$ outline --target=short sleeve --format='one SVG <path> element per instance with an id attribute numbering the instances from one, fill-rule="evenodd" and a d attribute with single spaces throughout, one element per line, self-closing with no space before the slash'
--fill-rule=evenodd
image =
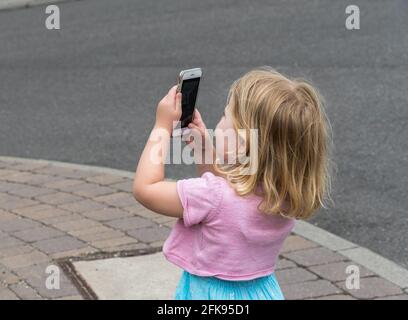
<path id="1" fill-rule="evenodd" d="M 211 215 L 216 213 L 221 201 L 222 195 L 222 187 L 220 178 L 209 172 L 206 172 L 199 178 L 186 179 L 177 181 L 177 191 L 183 207 L 183 217 L 184 225 L 187 227 L 197 224 L 205 220 L 210 219 Z"/>

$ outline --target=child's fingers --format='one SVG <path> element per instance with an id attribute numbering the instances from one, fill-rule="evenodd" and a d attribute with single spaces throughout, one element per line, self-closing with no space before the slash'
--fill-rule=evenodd
<path id="1" fill-rule="evenodd" d="M 202 136 L 203 133 L 203 129 L 199 126 L 193 123 L 190 123 L 188 126 L 189 128 L 193 130 L 197 130 Z"/>
<path id="2" fill-rule="evenodd" d="M 181 93 L 177 93 L 176 96 L 175 110 L 177 114 L 179 114 L 181 118 L 182 111 L 182 107 L 181 103 L 182 99 L 182 95 Z"/>
<path id="3" fill-rule="evenodd" d="M 201 115 L 197 108 L 195 111 L 195 115 L 193 121 L 193 123 L 200 127 L 201 129 L 205 130 L 206 128 L 206 126 L 201 116 Z"/>
<path id="4" fill-rule="evenodd" d="M 194 115 L 194 120 L 192 121 L 199 122 L 203 122 L 201 115 L 198 109 L 196 107 Z"/>
<path id="5" fill-rule="evenodd" d="M 177 85 L 173 85 L 175 86 L 172 86 L 168 92 L 168 94 L 166 94 L 170 97 L 175 97 L 175 96 L 177 92 Z"/>
<path id="6" fill-rule="evenodd" d="M 195 117 L 196 117 L 201 120 L 202 120 L 202 118 L 198 108 L 196 108 L 195 111 Z"/>

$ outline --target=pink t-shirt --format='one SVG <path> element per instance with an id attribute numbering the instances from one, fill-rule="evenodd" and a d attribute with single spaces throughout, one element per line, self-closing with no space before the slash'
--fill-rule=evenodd
<path id="1" fill-rule="evenodd" d="M 238 196 L 225 179 L 206 172 L 202 177 L 182 180 L 177 181 L 177 189 L 184 210 L 183 219 L 178 219 L 163 247 L 163 253 L 168 260 L 190 273 L 200 276 L 214 276 L 221 279 L 230 280 L 248 280 L 268 275 L 274 272 L 275 264 L 282 245 L 285 239 L 290 233 L 294 225 L 294 220 L 277 215 L 265 215 L 256 208 L 262 199 L 257 195 Z"/>

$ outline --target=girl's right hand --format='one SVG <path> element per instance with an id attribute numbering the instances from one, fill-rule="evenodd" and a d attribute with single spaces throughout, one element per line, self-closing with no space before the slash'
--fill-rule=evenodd
<path id="1" fill-rule="evenodd" d="M 198 109 L 195 109 L 194 117 L 192 122 L 188 125 L 188 128 L 192 131 L 189 135 L 189 140 L 185 142 L 192 148 L 193 148 L 196 153 L 200 150 L 195 150 L 197 146 L 201 145 L 201 151 L 204 151 L 206 146 L 211 146 L 212 148 L 212 144 L 210 136 L 208 132 L 205 124 Z M 197 143 L 197 142 L 196 140 L 195 142 L 193 137 L 201 139 L 201 143 Z"/>
<path id="2" fill-rule="evenodd" d="M 190 135 L 190 139 L 191 140 L 187 141 L 188 146 L 192 148 L 194 152 L 198 174 L 200 177 L 205 172 L 211 172 L 215 175 L 219 175 L 219 173 L 215 171 L 213 165 L 215 162 L 216 157 L 216 153 L 213 144 L 212 137 L 209 133 L 199 111 L 196 109 L 193 121 L 188 126 L 191 131 Z M 197 143 L 194 139 L 198 139 L 200 137 L 201 143 Z"/>

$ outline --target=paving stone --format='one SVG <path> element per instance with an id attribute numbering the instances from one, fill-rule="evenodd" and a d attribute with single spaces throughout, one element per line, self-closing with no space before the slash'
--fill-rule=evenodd
<path id="1" fill-rule="evenodd" d="M 42 251 L 48 254 L 53 254 L 59 252 L 77 249 L 87 246 L 85 243 L 71 236 L 66 236 L 38 241 L 33 243 L 32 245 Z"/>
<path id="2" fill-rule="evenodd" d="M 102 225 L 100 223 L 90 219 L 82 218 L 84 219 L 80 219 L 69 221 L 58 223 L 53 224 L 54 227 L 60 230 L 65 231 L 72 231 L 82 229 L 90 228 Z"/>
<path id="3" fill-rule="evenodd" d="M 99 174 L 99 172 L 96 172 L 88 170 L 84 170 L 68 169 L 68 167 L 63 173 L 59 168 L 58 173 L 59 176 L 63 176 L 67 178 L 78 179 L 86 179 L 84 178 L 95 176 Z"/>
<path id="4" fill-rule="evenodd" d="M 5 211 L 4 211 L 0 209 L 0 223 L 2 223 L 2 222 L 10 220 L 19 218 L 18 216 L 12 213 Z"/>
<path id="5" fill-rule="evenodd" d="M 69 187 L 73 187 L 73 186 L 77 187 L 82 184 L 84 184 L 84 181 L 82 180 L 77 179 L 61 178 L 60 180 L 52 181 L 45 184 L 44 183 L 44 187 L 66 191 L 68 191 L 67 188 Z"/>
<path id="6" fill-rule="evenodd" d="M 276 270 L 280 270 L 289 268 L 293 268 L 296 267 L 296 264 L 291 261 L 288 260 L 283 258 L 279 258 L 275 268 Z"/>
<path id="7" fill-rule="evenodd" d="M 287 284 L 304 282 L 309 280 L 313 280 L 317 279 L 317 276 L 303 268 L 289 268 L 291 269 L 278 270 L 275 272 L 279 283 L 282 284 Z"/>
<path id="8" fill-rule="evenodd" d="M 157 249 L 162 248 L 164 244 L 165 240 L 160 240 L 156 241 L 149 243 L 149 247 Z"/>
<path id="9" fill-rule="evenodd" d="M 35 197 L 35 199 L 48 204 L 59 205 L 60 205 L 72 202 L 77 202 L 83 200 L 83 198 L 78 196 L 73 195 L 69 193 L 63 192 L 58 192 L 41 196 Z"/>
<path id="10" fill-rule="evenodd" d="M 24 268 L 20 268 L 16 270 L 19 276 L 25 279 L 26 282 L 33 288 L 43 297 L 53 299 L 67 296 L 71 296 L 80 295 L 78 291 L 75 287 L 58 266 L 53 263 L 43 263 L 33 266 Z M 50 273 L 46 273 L 47 267 L 51 265 L 57 266 L 59 269 L 60 285 L 60 289 L 47 289 L 46 284 L 47 277 L 51 275 Z"/>
<path id="11" fill-rule="evenodd" d="M 4 169 L 0 169 L 0 179 L 4 181 L 17 182 L 25 182 L 30 178 L 31 174 L 26 172 L 22 172 L 17 170 Z"/>
<path id="12" fill-rule="evenodd" d="M 13 269 L 25 267 L 43 262 L 47 261 L 50 259 L 46 255 L 41 252 L 35 250 L 28 253 L 23 254 L 9 257 L 2 258 L 0 259 L 0 263 L 1 263 L 8 268 L 13 270 Z"/>
<path id="13" fill-rule="evenodd" d="M 96 241 L 90 242 L 91 246 L 101 249 L 103 249 L 115 247 L 129 244 L 138 242 L 137 241 L 137 240 L 131 237 L 125 236 L 124 237 L 109 239 Z"/>
<path id="14" fill-rule="evenodd" d="M 15 246 L 3 248 L 0 249 L 0 258 L 9 257 L 17 255 L 19 255 L 31 252 L 35 249 L 29 245 L 17 245 L 19 246 Z"/>
<path id="15" fill-rule="evenodd" d="M 0 161 L 0 169 L 5 168 L 10 166 L 6 163 L 2 161 Z"/>
<path id="16" fill-rule="evenodd" d="M 361 299 L 372 299 L 378 297 L 382 297 L 394 295 L 399 295 L 403 293 L 401 289 L 392 283 L 384 279 L 377 277 L 371 277 L 367 278 L 360 278 L 360 289 L 346 289 L 346 281 L 338 282 L 337 285 L 350 294 L 355 297 Z"/>
<path id="17" fill-rule="evenodd" d="M 56 176 L 44 175 L 38 175 L 28 182 L 29 184 L 34 185 L 42 186 L 46 184 L 54 181 L 58 181 L 60 178 Z"/>
<path id="18" fill-rule="evenodd" d="M 53 227 L 56 223 L 57 224 L 64 222 L 82 219 L 84 218 L 79 214 L 71 213 L 67 214 L 66 214 L 58 216 L 41 219 L 44 224 L 52 225 Z"/>
<path id="19" fill-rule="evenodd" d="M 114 206 L 122 208 L 124 207 L 128 207 L 135 203 L 136 200 L 134 199 L 132 195 L 127 193 L 121 192 L 111 194 L 97 197 L 93 198 L 95 201 L 101 202 Z"/>
<path id="20" fill-rule="evenodd" d="M 177 220 L 169 222 L 162 224 L 165 226 L 171 229 L 172 229 L 177 222 Z"/>
<path id="21" fill-rule="evenodd" d="M 9 232 L 13 232 L 27 229 L 32 228 L 39 227 L 42 225 L 41 224 L 35 221 L 29 219 L 23 218 L 16 218 L 18 219 L 13 219 L 4 221 L 0 224 L 0 228 L 2 231 Z"/>
<path id="22" fill-rule="evenodd" d="M 111 239 L 116 238 L 120 238 L 126 236 L 123 232 L 115 230 L 111 230 L 113 231 L 99 233 L 83 234 L 85 235 L 76 236 L 81 240 L 87 242 L 93 242 L 103 240 Z"/>
<path id="23" fill-rule="evenodd" d="M 125 207 L 122 208 L 122 209 L 131 213 L 145 218 L 152 219 L 160 217 L 160 215 L 143 207 L 139 204 L 135 202 L 133 206 Z"/>
<path id="24" fill-rule="evenodd" d="M 98 251 L 99 250 L 90 246 L 87 246 L 79 249 L 57 252 L 56 253 L 49 255 L 54 259 L 58 259 L 72 257 L 76 257 L 85 256 L 94 253 Z"/>
<path id="25" fill-rule="evenodd" d="M 17 170 L 5 169 L 0 169 L 0 177 L 4 178 L 11 175 L 17 174 L 21 173 Z"/>
<path id="26" fill-rule="evenodd" d="M 23 230 L 16 232 L 13 233 L 13 236 L 27 242 L 33 242 L 41 240 L 53 238 L 64 235 L 64 233 L 60 231 L 50 227 L 42 226 L 43 227 L 32 228 Z"/>
<path id="27" fill-rule="evenodd" d="M 138 217 L 129 217 L 127 218 L 118 219 L 107 222 L 106 223 L 106 224 L 116 229 L 118 229 L 126 231 L 139 228 L 151 227 L 155 225 L 155 224 L 148 220 L 144 218 Z"/>
<path id="28" fill-rule="evenodd" d="M 23 186 L 24 186 L 24 184 L 8 182 L 6 181 L 1 181 L 0 179 L 0 192 L 9 192 L 9 191 L 18 189 Z"/>
<path id="29" fill-rule="evenodd" d="M 34 300 L 41 299 L 41 298 L 37 292 L 27 284 L 23 281 L 18 283 L 10 285 L 9 288 L 11 290 L 21 299 L 24 300 Z"/>
<path id="30" fill-rule="evenodd" d="M 324 265 L 314 266 L 309 268 L 311 271 L 317 274 L 321 277 L 334 282 L 343 281 L 350 275 L 346 273 L 346 268 L 351 265 L 358 266 L 360 274 L 360 277 L 365 277 L 374 275 L 374 273 L 367 269 L 353 262 L 335 262 L 337 263 L 332 263 Z"/>
<path id="31" fill-rule="evenodd" d="M 13 197 L 8 194 L 4 192 L 0 192 L 0 201 L 5 202 L 8 200 L 10 200 L 8 199 Z"/>
<path id="32" fill-rule="evenodd" d="M 59 176 L 59 180 L 61 177 L 70 178 L 83 178 L 93 176 L 98 174 L 90 171 L 80 170 L 70 168 L 66 168 L 61 166 L 56 166 L 52 165 L 48 167 L 36 170 L 37 173 L 45 174 L 50 175 L 54 175 Z"/>
<path id="33" fill-rule="evenodd" d="M 0 199 L 2 209 L 5 210 L 11 210 L 19 208 L 31 206 L 39 204 L 37 203 L 39 202 L 29 199 L 27 199 L 14 196 L 9 196 L 5 199 Z"/>
<path id="34" fill-rule="evenodd" d="M 86 179 L 87 181 L 102 185 L 108 185 L 120 182 L 122 182 L 126 181 L 126 178 L 118 176 L 107 174 L 103 174 L 101 175 L 97 175 Z"/>
<path id="35" fill-rule="evenodd" d="M 116 231 L 115 229 L 102 225 L 100 226 L 99 226 L 83 229 L 68 231 L 68 233 L 75 237 L 79 237 L 79 236 L 91 234 L 108 232 L 112 231 Z"/>
<path id="36" fill-rule="evenodd" d="M 21 245 L 22 245 L 25 243 L 20 240 L 10 236 L 6 236 L 6 237 L 1 238 L 0 245 L 0 249 L 3 249 L 11 247 L 15 247 Z"/>
<path id="37" fill-rule="evenodd" d="M 42 168 L 47 167 L 48 164 L 44 163 L 32 162 L 28 162 L 24 163 L 17 163 L 11 166 L 8 167 L 13 170 L 26 171 L 34 171 L 34 170 Z"/>
<path id="38" fill-rule="evenodd" d="M 72 193 L 88 198 L 111 194 L 116 192 L 115 190 L 109 187 L 103 186 L 97 185 L 99 184 L 86 183 L 77 187 L 76 189 L 72 191 Z"/>
<path id="39" fill-rule="evenodd" d="M 301 284 L 297 283 L 289 284 L 280 284 L 285 297 L 288 300 L 298 300 L 323 296 L 333 295 L 342 293 L 342 291 L 338 288 L 326 280 L 318 280 L 314 281 L 301 282 Z"/>
<path id="40" fill-rule="evenodd" d="M 17 296 L 16 296 L 14 292 L 7 288 L 1 285 L 0 286 L 0 300 L 19 300 Z"/>
<path id="41" fill-rule="evenodd" d="M 281 252 L 288 252 L 295 251 L 312 248 L 317 246 L 319 245 L 311 241 L 307 240 L 302 237 L 295 235 L 290 235 L 285 241 L 281 250 Z"/>
<path id="42" fill-rule="evenodd" d="M 347 259 L 343 256 L 323 247 L 317 247 L 319 248 L 314 248 L 293 252 L 282 253 L 282 256 L 291 260 L 292 260 L 298 264 L 305 266 L 311 266 L 316 265 L 327 264 L 333 262 L 342 261 Z"/>
<path id="43" fill-rule="evenodd" d="M 54 218 L 60 216 L 71 214 L 69 211 L 60 209 L 50 205 L 44 204 L 39 204 L 41 205 L 37 205 L 13 210 L 13 212 L 15 212 L 18 214 L 31 219 L 34 220 L 42 221 L 48 218 Z"/>
<path id="44" fill-rule="evenodd" d="M 154 227 L 135 229 L 127 232 L 128 235 L 135 238 L 140 241 L 145 243 L 149 243 L 161 240 L 166 240 L 170 233 L 170 229 L 166 227 L 160 226 L 154 226 Z"/>
<path id="45" fill-rule="evenodd" d="M 79 179 L 77 180 L 82 182 L 80 184 L 76 184 L 68 186 L 66 186 L 62 189 L 61 190 L 65 192 L 69 192 L 72 193 L 80 188 L 85 186 L 91 183 L 89 183 L 84 180 L 81 180 Z"/>
<path id="46" fill-rule="evenodd" d="M 49 175 L 37 174 L 29 172 L 22 172 L 9 176 L 6 177 L 8 181 L 14 182 L 25 183 L 33 185 L 42 185 L 48 182 L 54 181 L 59 178 L 55 177 Z"/>
<path id="47" fill-rule="evenodd" d="M 133 187 L 133 181 L 129 180 L 127 181 L 111 184 L 110 183 L 109 187 L 115 189 L 129 193 L 132 193 Z"/>
<path id="48" fill-rule="evenodd" d="M 28 198 L 49 194 L 55 192 L 54 190 L 42 187 L 32 186 L 26 185 L 14 190 L 10 190 L 9 193 L 15 195 L 26 198 Z"/>
<path id="49" fill-rule="evenodd" d="M 82 213 L 83 216 L 99 221 L 107 221 L 131 216 L 133 215 L 129 212 L 115 208 L 107 207 L 105 207 L 105 208 L 97 210 L 89 211 Z"/>
<path id="50" fill-rule="evenodd" d="M 85 200 L 79 201 L 66 204 L 58 206 L 59 208 L 73 212 L 78 213 L 82 213 L 88 211 L 100 209 L 107 207 L 103 204 L 102 203 L 87 199 Z"/>
<path id="51" fill-rule="evenodd" d="M 163 225 L 167 223 L 171 222 L 175 223 L 173 222 L 177 221 L 177 218 L 161 215 L 158 217 L 153 219 L 153 221 L 159 224 L 163 224 Z"/>
<path id="52" fill-rule="evenodd" d="M 6 238 L 9 237 L 8 233 L 5 232 L 0 230 L 0 239 Z"/>
<path id="53" fill-rule="evenodd" d="M 16 275 L 9 269 L 4 266 L 0 265 L 0 286 L 1 288 L 1 284 L 9 285 L 14 283 L 18 283 L 20 281 L 20 277 L 19 277 Z"/>

